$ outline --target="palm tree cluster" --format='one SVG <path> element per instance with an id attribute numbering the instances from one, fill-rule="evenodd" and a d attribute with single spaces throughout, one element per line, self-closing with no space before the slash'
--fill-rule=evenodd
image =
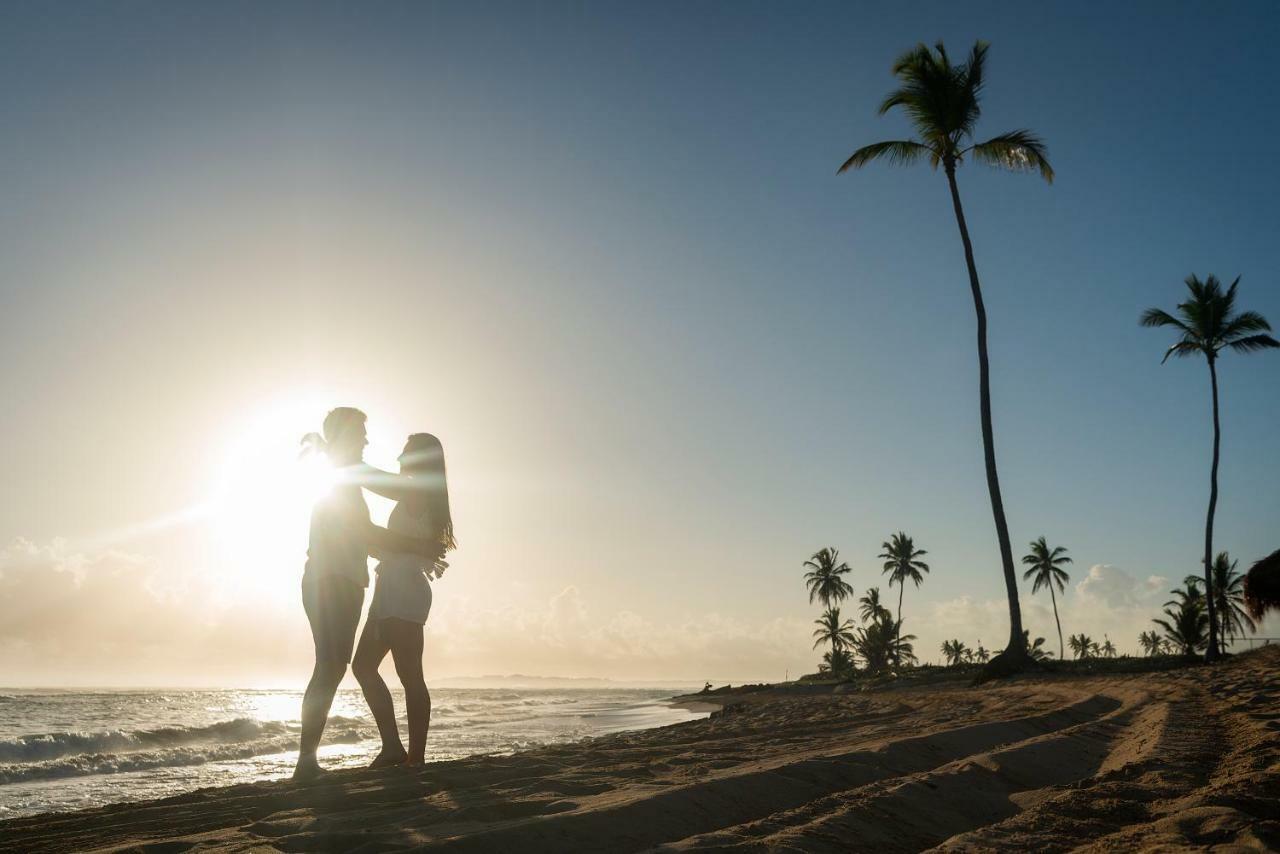
<path id="1" fill-rule="evenodd" d="M 873 143 L 855 150 L 836 171 L 841 174 L 880 160 L 898 166 L 923 162 L 944 173 L 962 246 L 975 313 L 979 384 L 979 406 L 986 479 L 1007 595 L 1010 624 L 1008 646 L 990 663 L 992 675 L 1019 670 L 1032 656 L 1025 640 L 1013 554 L 997 469 L 991 399 L 987 313 L 957 179 L 958 168 L 969 160 L 1017 172 L 1035 172 L 1051 184 L 1054 176 L 1043 140 L 1027 129 L 1012 130 L 979 142 L 976 135 L 984 86 L 988 44 L 977 41 L 963 62 L 954 63 L 941 41 L 932 49 L 921 43 L 898 57 L 891 69 L 899 84 L 878 106 L 881 115 L 900 109 L 909 121 L 915 136 Z M 1213 524 L 1218 495 L 1220 427 L 1216 362 L 1224 349 L 1244 353 L 1279 347 L 1266 320 L 1257 312 L 1235 310 L 1238 277 L 1225 291 L 1214 275 L 1202 281 L 1194 275 L 1185 280 L 1191 297 L 1177 307 L 1176 315 L 1154 308 L 1141 315 L 1143 326 L 1174 328 L 1180 335 L 1164 357 L 1204 355 L 1208 363 L 1212 392 L 1214 436 L 1203 562 L 1204 582 L 1211 593 L 1205 599 L 1208 659 L 1217 658 L 1221 638 L 1234 638 L 1247 624 L 1222 604 L 1223 595 L 1212 578 Z M 1060 656 L 1065 654 L 1055 592 L 1064 592 L 1065 574 L 1057 575 L 1064 561 L 1062 551 L 1049 548 L 1042 537 L 1023 562 L 1030 566 L 1023 578 L 1034 579 L 1033 593 L 1046 586 L 1051 592 L 1060 641 Z M 1078 659 L 1106 652 L 1091 641 L 1073 649 Z"/>
<path id="2" fill-rule="evenodd" d="M 948 666 L 955 666 L 972 662 L 974 653 L 961 641 L 957 639 L 942 642 L 941 651 Z"/>
<path id="3" fill-rule="evenodd" d="M 1206 600 L 1199 586 L 1199 578 L 1189 575 L 1184 581 L 1184 586 L 1170 591 L 1175 598 L 1165 603 L 1164 611 L 1165 619 L 1158 618 L 1152 621 L 1161 628 L 1170 647 L 1183 656 L 1191 656 L 1207 647 L 1209 642 L 1208 633 L 1209 622 Z"/>
<path id="4" fill-rule="evenodd" d="M 813 633 L 814 647 L 828 646 L 820 666 L 820 672 L 843 678 L 853 676 L 860 662 L 867 675 L 876 675 L 897 670 L 916 661 L 913 644 L 916 636 L 902 633 L 902 592 L 900 588 L 897 619 L 882 602 L 878 586 L 869 588 L 858 602 L 861 625 L 841 616 L 840 603 L 854 595 L 854 589 L 844 578 L 852 571 L 847 563 L 840 561 L 838 549 L 828 547 L 819 550 L 804 562 L 804 579 L 811 603 L 820 602 L 824 610 Z M 901 586 L 909 579 L 919 585 L 930 568 L 918 559 L 926 552 L 915 547 L 911 537 L 899 532 L 883 544 L 884 572 L 889 575 L 889 583 Z"/>
<path id="5" fill-rule="evenodd" d="M 1083 660 L 1092 657 L 1096 657 L 1099 651 L 1098 644 L 1090 637 L 1082 633 L 1075 635 L 1071 635 L 1068 639 L 1068 644 L 1077 660 Z"/>
<path id="6" fill-rule="evenodd" d="M 1204 592 L 1205 580 L 1195 575 L 1187 575 L 1182 586 L 1171 591 L 1172 599 L 1165 603 L 1162 617 L 1152 621 L 1163 631 L 1162 635 L 1154 631 L 1140 634 L 1139 641 L 1146 655 L 1173 654 L 1189 656 L 1208 650 L 1212 642 L 1210 612 L 1215 613 L 1219 621 L 1221 646 L 1228 646 L 1248 632 L 1256 631 L 1257 626 L 1245 607 L 1244 576 L 1237 572 L 1238 562 L 1232 560 L 1227 552 L 1220 552 L 1212 562 L 1209 577 L 1214 595 L 1208 598 Z"/>
<path id="7" fill-rule="evenodd" d="M 941 649 L 946 666 L 950 667 L 978 663 L 986 664 L 991 654 L 982 646 L 980 639 L 976 648 L 971 649 L 958 638 L 942 642 Z M 1029 636 L 1029 631 L 1023 631 L 1024 649 L 1028 657 L 1036 662 L 1052 659 L 1052 653 L 1042 649 L 1046 640 L 1042 637 L 1037 637 L 1033 642 Z"/>

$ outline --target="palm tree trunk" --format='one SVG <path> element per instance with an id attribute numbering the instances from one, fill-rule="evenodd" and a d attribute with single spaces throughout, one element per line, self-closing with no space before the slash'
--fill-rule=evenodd
<path id="1" fill-rule="evenodd" d="M 1204 553 L 1204 570 L 1206 585 L 1206 600 L 1209 623 L 1209 645 L 1206 656 L 1207 661 L 1215 661 L 1219 656 L 1218 631 L 1215 603 L 1215 593 L 1212 575 L 1212 548 L 1213 528 L 1218 492 L 1218 475 L 1220 452 L 1220 429 L 1218 387 L 1215 360 L 1212 354 L 1208 358 L 1212 387 L 1214 433 L 1210 499 L 1207 514 Z"/>
<path id="2" fill-rule="evenodd" d="M 1063 643 L 1061 626 L 1056 604 L 1056 596 L 1053 585 L 1052 579 L 1050 583 L 1051 599 L 1053 603 L 1056 624 L 1060 642 L 1060 660 L 1065 660 L 1065 651 Z"/>
<path id="3" fill-rule="evenodd" d="M 895 647 L 894 651 L 895 667 L 900 668 L 900 649 L 901 627 L 901 612 L 903 599 L 903 595 L 905 590 L 905 578 L 900 584 L 900 594 L 897 615 L 897 622 L 895 630 Z"/>
<path id="4" fill-rule="evenodd" d="M 996 464 L 991 410 L 989 369 L 987 345 L 987 319 L 971 243 L 956 182 L 954 161 L 944 164 L 955 213 L 963 244 L 977 320 L 977 335 L 980 375 L 980 403 L 982 432 L 987 480 L 1006 584 L 1010 618 L 1010 639 L 1005 651 L 1012 658 L 1026 658 L 1022 640 L 1022 627 L 1016 575 L 1009 533 L 1004 511 Z"/>

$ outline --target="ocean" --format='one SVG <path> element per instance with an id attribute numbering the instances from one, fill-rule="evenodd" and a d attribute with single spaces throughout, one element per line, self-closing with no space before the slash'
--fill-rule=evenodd
<path id="1" fill-rule="evenodd" d="M 22 690 L 0 689 L 0 819 L 162 797 L 196 789 L 288 777 L 296 758 L 301 690 Z M 427 761 L 455 759 L 474 754 L 498 754 L 626 730 L 650 728 L 706 716 L 670 706 L 669 699 L 681 689 L 528 689 L 434 688 Z M 319 757 L 327 768 L 359 767 L 371 760 L 380 746 L 375 726 L 357 688 L 338 692 Z M 398 714 L 403 715 L 403 695 L 393 688 Z M 408 737 L 402 718 L 402 738 Z"/>

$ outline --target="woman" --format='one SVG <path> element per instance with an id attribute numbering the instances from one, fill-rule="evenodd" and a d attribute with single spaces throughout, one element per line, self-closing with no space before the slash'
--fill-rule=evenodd
<path id="1" fill-rule="evenodd" d="M 369 612 L 351 666 L 377 724 L 383 748 L 370 767 L 377 768 L 403 764 L 418 765 L 423 763 L 432 702 L 422 672 L 424 626 L 432 604 L 431 577 L 438 578 L 447 566 L 442 556 L 455 547 L 442 445 L 434 435 L 423 433 L 410 436 L 399 459 L 400 477 L 371 473 L 367 489 L 397 501 L 388 519 L 388 530 L 408 537 L 422 538 L 439 546 L 434 561 L 411 552 L 377 552 L 376 582 Z M 404 689 L 409 733 L 409 747 L 406 752 L 398 731 L 391 694 L 377 669 L 389 651 Z"/>

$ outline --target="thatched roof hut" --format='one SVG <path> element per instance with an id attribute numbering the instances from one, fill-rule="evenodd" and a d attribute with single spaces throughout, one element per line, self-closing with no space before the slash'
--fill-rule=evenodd
<path id="1" fill-rule="evenodd" d="M 1280 612 L 1280 549 L 1254 564 L 1245 576 L 1244 587 L 1245 605 L 1251 617 L 1256 621 L 1261 621 L 1269 609 Z"/>

